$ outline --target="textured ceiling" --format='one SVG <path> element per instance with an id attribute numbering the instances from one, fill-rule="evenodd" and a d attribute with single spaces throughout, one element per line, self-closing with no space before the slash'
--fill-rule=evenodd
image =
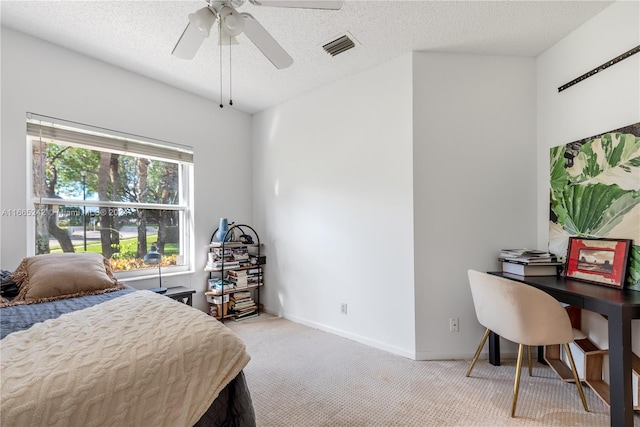
<path id="1" fill-rule="evenodd" d="M 247 3 L 237 10 L 251 13 L 272 35 L 294 59 L 293 66 L 278 71 L 243 34 L 238 37 L 239 45 L 232 47 L 232 91 L 235 108 L 251 113 L 259 111 L 412 51 L 423 51 L 535 57 L 608 6 L 611 1 L 367 1 L 346 0 L 340 11 L 260 7 Z M 220 101 L 220 54 L 216 35 L 209 37 L 191 62 L 175 58 L 170 53 L 187 23 L 187 15 L 206 5 L 204 1 L 13 1 L 1 0 L 1 21 L 3 25 L 214 100 Z M 348 31 L 358 42 L 356 48 L 335 57 L 329 56 L 320 46 Z M 229 95 L 229 47 L 223 47 L 223 98 L 227 104 Z"/>

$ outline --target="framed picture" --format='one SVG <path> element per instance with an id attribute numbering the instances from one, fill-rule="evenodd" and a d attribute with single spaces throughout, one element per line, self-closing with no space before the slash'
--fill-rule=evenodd
<path id="1" fill-rule="evenodd" d="M 612 287 L 624 288 L 631 239 L 593 239 L 574 237 L 570 237 L 567 254 L 564 276 L 568 278 L 586 281 Z"/>

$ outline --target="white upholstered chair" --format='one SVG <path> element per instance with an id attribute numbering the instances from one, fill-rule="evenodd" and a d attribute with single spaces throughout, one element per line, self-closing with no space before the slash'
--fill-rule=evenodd
<path id="1" fill-rule="evenodd" d="M 517 403 L 523 352 L 524 346 L 533 346 L 563 344 L 565 351 L 568 356 L 576 385 L 585 411 L 589 411 L 587 405 L 582 387 L 576 372 L 575 364 L 568 344 L 574 340 L 574 332 L 568 314 L 559 302 L 545 292 L 525 284 L 469 269 L 468 274 L 475 310 L 479 323 L 487 328 L 468 370 L 466 376 L 470 375 L 490 332 L 492 331 L 508 340 L 519 344 L 511 417 L 514 417 Z M 531 375 L 531 358 L 529 352 L 529 374 Z"/>

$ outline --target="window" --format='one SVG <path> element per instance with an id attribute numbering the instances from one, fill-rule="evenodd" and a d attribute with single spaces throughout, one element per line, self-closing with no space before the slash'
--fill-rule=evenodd
<path id="1" fill-rule="evenodd" d="M 190 230 L 192 226 L 190 188 L 192 177 L 193 154 L 191 148 L 37 115 L 29 114 L 27 120 L 27 140 L 31 153 L 34 253 L 97 252 L 110 259 L 115 272 L 127 272 L 158 267 L 144 264 L 143 257 L 155 246 L 162 255 L 162 266 L 175 270 L 187 270 L 190 265 Z M 136 275 L 134 273 L 123 273 L 118 276 Z"/>

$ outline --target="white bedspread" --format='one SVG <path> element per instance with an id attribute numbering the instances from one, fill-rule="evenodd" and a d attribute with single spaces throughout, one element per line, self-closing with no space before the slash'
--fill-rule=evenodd
<path id="1" fill-rule="evenodd" d="M 13 333 L 0 341 L 1 394 L 0 405 L 0 424 L 4 426 L 192 426 L 204 413 L 223 387 L 235 377 L 250 360 L 244 345 L 230 330 L 210 316 L 167 297 L 149 292 L 134 292 L 104 303 L 37 324 L 27 330 Z"/>

